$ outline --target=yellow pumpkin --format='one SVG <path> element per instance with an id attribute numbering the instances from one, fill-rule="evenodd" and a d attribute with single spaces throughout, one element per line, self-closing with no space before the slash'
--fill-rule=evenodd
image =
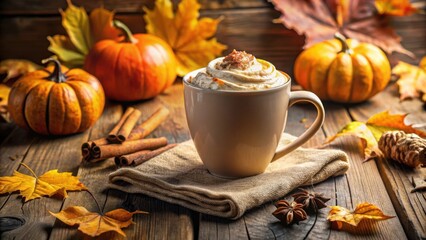
<path id="1" fill-rule="evenodd" d="M 389 81 L 391 76 L 391 68 L 386 54 L 376 46 L 366 43 L 361 43 L 353 39 L 345 39 L 341 34 L 335 33 L 335 39 L 329 40 L 316 44 L 304 51 L 297 57 L 294 68 L 294 72 L 295 80 L 305 89 L 314 92 L 323 100 L 330 100 L 343 103 L 355 103 L 364 101 L 370 98 L 385 88 Z"/>
<path id="2" fill-rule="evenodd" d="M 80 69 L 68 69 L 60 64 L 56 59 L 48 59 L 43 62 L 53 62 L 55 66 L 49 66 L 44 69 L 31 72 L 20 78 L 12 87 L 8 101 L 8 107 L 11 117 L 18 126 L 25 128 L 44 135 L 64 135 L 76 133 L 84 131 L 91 127 L 102 114 L 105 102 L 104 92 L 100 83 L 95 77 Z"/>

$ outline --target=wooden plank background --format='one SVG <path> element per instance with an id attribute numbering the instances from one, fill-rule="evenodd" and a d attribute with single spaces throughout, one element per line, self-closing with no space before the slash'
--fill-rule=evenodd
<path id="1" fill-rule="evenodd" d="M 352 167 L 346 176 L 334 178 L 315 186 L 316 190 L 333 197 L 329 204 L 336 204 L 352 209 L 361 201 L 368 201 L 380 205 L 386 213 L 399 217 L 371 226 L 367 226 L 360 233 L 331 231 L 325 217 L 326 211 L 316 218 L 312 215 L 308 221 L 294 228 L 284 228 L 270 215 L 275 206 L 269 203 L 252 210 L 239 220 L 230 221 L 200 214 L 179 206 L 162 202 L 142 195 L 132 195 L 106 189 L 107 174 L 115 168 L 108 160 L 97 165 L 81 164 L 79 151 L 81 142 L 105 135 L 120 117 L 125 106 L 110 101 L 103 116 L 91 130 L 84 133 L 61 138 L 45 138 L 29 133 L 10 124 L 0 124 L 1 139 L 0 148 L 0 176 L 10 175 L 15 170 L 25 171 L 18 163 L 23 162 L 33 167 L 36 173 L 40 174 L 49 169 L 56 168 L 78 174 L 83 182 L 92 189 L 105 212 L 121 206 L 129 210 L 139 209 L 149 211 L 150 215 L 135 215 L 135 224 L 124 231 L 130 239 L 171 238 L 229 239 L 233 238 L 268 239 L 280 238 L 339 239 L 365 238 L 370 239 L 426 239 L 425 193 L 409 194 L 410 185 L 409 178 L 413 173 L 397 164 L 372 161 L 362 164 L 361 142 L 351 138 L 342 138 L 332 145 L 347 152 L 351 158 Z M 302 49 L 304 39 L 282 25 L 271 22 L 280 15 L 268 1 L 254 0 L 241 1 L 235 0 L 202 0 L 202 16 L 216 17 L 224 16 L 217 33 L 219 41 L 229 46 L 228 52 L 234 48 L 248 51 L 275 64 L 278 68 L 292 74 L 293 62 Z M 45 36 L 65 33 L 61 26 L 58 8 L 66 8 L 66 1 L 14 0 L 0 0 L 0 59 L 15 58 L 26 58 L 37 62 L 51 55 L 47 50 L 48 42 Z M 25 204 L 15 195 L 0 196 L 0 216 L 11 215 L 24 217 L 27 222 L 25 227 L 1 235 L 1 239 L 84 239 L 83 235 L 74 228 L 67 227 L 49 215 L 46 210 L 58 211 L 72 205 L 83 205 L 96 212 L 97 208 L 89 195 L 83 192 L 70 193 L 70 198 L 63 201 L 45 198 Z M 373 114 L 386 109 L 413 113 L 409 120 L 419 123 L 426 120 L 420 101 L 399 102 L 394 84 L 390 85 L 387 90 L 366 103 L 354 105 L 345 105 L 326 103 L 327 118 L 322 130 L 305 146 L 317 146 L 351 120 L 364 120 Z M 171 117 L 151 136 L 166 136 L 170 142 L 180 142 L 189 138 L 183 107 L 182 86 L 178 81 L 171 89 L 153 100 L 130 104 L 144 111 L 144 117 L 148 116 L 161 104 L 171 109 Z M 142 16 L 142 6 L 153 7 L 153 0 L 115 0 L 93 1 L 74 0 L 75 5 L 82 5 L 89 10 L 102 4 L 108 9 L 116 9 L 118 19 L 124 22 L 135 32 L 144 32 L 144 22 Z M 391 22 L 403 39 L 403 45 L 417 55 L 418 59 L 401 58 L 412 63 L 418 63 L 420 57 L 426 55 L 426 15 L 415 15 L 396 19 Z M 291 108 L 286 131 L 298 136 L 314 120 L 315 113 L 312 107 L 301 105 Z M 17 158 L 13 161 L 9 160 L 10 155 Z M 301 123 L 306 117 L 307 123 Z"/>
<path id="2" fill-rule="evenodd" d="M 260 58 L 266 59 L 275 64 L 278 68 L 291 74 L 294 60 L 302 49 L 304 38 L 298 35 L 292 30 L 288 30 L 281 24 L 272 23 L 272 20 L 279 17 L 280 13 L 273 8 L 272 4 L 262 0 L 234 1 L 217 0 L 211 1 L 203 0 L 201 15 L 215 18 L 223 15 L 224 19 L 220 24 L 217 35 L 219 41 L 228 45 L 228 49 L 225 53 L 234 49 L 242 49 L 252 53 Z M 34 0 L 28 1 L 2 0 L 0 11 L 0 59 L 15 58 L 24 58 L 40 63 L 41 59 L 52 55 L 47 49 L 49 43 L 46 37 L 66 33 L 61 24 L 59 8 L 66 9 L 66 1 L 46 1 Z M 81 5 L 90 10 L 103 4 L 104 8 L 117 10 L 117 18 L 127 24 L 134 33 L 145 32 L 142 6 L 153 7 L 153 0 L 131 0 L 121 1 L 115 0 L 91 1 L 75 0 L 74 5 Z M 426 32 L 424 28 L 426 21 L 425 15 L 414 15 L 406 17 L 393 19 L 392 24 L 403 39 L 402 45 L 415 53 L 418 58 L 414 59 L 399 55 L 403 60 L 413 63 L 417 63 L 420 57 L 426 55 L 424 44 L 426 40 Z"/>

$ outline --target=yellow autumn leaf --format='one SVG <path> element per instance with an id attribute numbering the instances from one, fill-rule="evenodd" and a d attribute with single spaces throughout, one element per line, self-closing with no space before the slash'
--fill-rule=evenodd
<path id="1" fill-rule="evenodd" d="M 421 95 L 423 101 L 426 101 L 426 55 L 420 62 L 419 66 L 415 66 L 401 61 L 392 69 L 392 73 L 399 76 L 397 83 L 399 88 L 400 98 L 402 100 L 420 97 Z"/>
<path id="2" fill-rule="evenodd" d="M 410 2 L 410 0 L 375 0 L 374 4 L 379 14 L 389 15 L 396 16 L 405 16 L 410 15 L 414 13 L 418 13 L 422 12 L 422 11 L 413 6 Z"/>
<path id="3" fill-rule="evenodd" d="M 179 76 L 183 76 L 193 70 L 206 66 L 208 62 L 220 55 L 226 46 L 218 42 L 214 36 L 217 30 L 217 27 L 221 19 L 203 18 L 199 19 L 199 14 L 200 4 L 195 0 L 182 0 L 179 4 L 175 13 L 173 10 L 173 3 L 169 0 L 156 0 L 154 10 L 150 10 L 144 7 L 145 14 L 144 18 L 147 24 L 146 29 L 148 33 L 160 37 L 168 43 L 174 51 L 177 61 L 177 72 Z"/>
<path id="4" fill-rule="evenodd" d="M 7 109 L 8 99 L 9 94 L 11 89 L 9 86 L 0 83 L 0 119 L 2 119 L 7 122 L 9 122 L 10 121 Z"/>
<path id="5" fill-rule="evenodd" d="M 352 211 L 340 206 L 330 206 L 331 209 L 327 217 L 328 221 L 336 222 L 340 223 L 337 225 L 339 229 L 343 227 L 341 223 L 345 223 L 356 227 L 361 221 L 365 219 L 376 220 L 376 221 L 389 219 L 395 216 L 388 216 L 383 213 L 380 208 L 371 203 L 365 202 L 357 205 L 356 210 Z"/>
<path id="6" fill-rule="evenodd" d="M 48 196 L 59 195 L 66 199 L 67 195 L 67 191 L 79 191 L 88 189 L 78 180 L 77 176 L 72 176 L 72 172 L 65 172 L 59 173 L 57 169 L 48 171 L 40 176 L 37 176 L 26 164 L 20 164 L 26 167 L 34 176 L 27 175 L 14 170 L 13 176 L 8 176 L 0 177 L 0 194 L 9 193 L 20 191 L 20 195 L 27 201 L 44 196 Z"/>
<path id="7" fill-rule="evenodd" d="M 1 84 L 0 82 L 0 107 L 3 106 L 7 105 L 9 93 L 10 93 L 11 88 L 5 84 Z"/>
<path id="8" fill-rule="evenodd" d="M 127 227 L 132 224 L 132 217 L 134 214 L 147 213 L 142 211 L 129 212 L 121 208 L 113 210 L 102 215 L 98 213 L 93 212 L 89 212 L 86 208 L 79 206 L 72 206 L 58 213 L 48 212 L 66 224 L 71 226 L 75 225 L 79 225 L 78 229 L 84 233 L 92 237 L 98 236 L 106 232 L 112 231 L 116 232 L 125 237 L 126 237 L 125 233 L 120 229 Z"/>
<path id="9" fill-rule="evenodd" d="M 103 8 L 96 8 L 88 16 L 84 8 L 73 5 L 71 1 L 67 0 L 68 6 L 65 11 L 61 10 L 60 11 L 62 18 L 62 24 L 67 33 L 67 36 L 61 35 L 48 36 L 47 38 L 50 43 L 48 50 L 55 54 L 63 64 L 69 67 L 81 67 L 84 63 L 84 59 L 93 45 L 98 41 L 106 39 L 119 39 L 120 31 L 114 27 L 112 21 L 113 21 L 114 13 Z"/>
<path id="10" fill-rule="evenodd" d="M 78 50 L 80 52 L 83 54 L 87 54 L 92 44 L 92 38 L 90 32 L 90 27 L 89 18 L 84 8 L 82 7 L 77 7 L 72 4 L 71 0 L 67 0 L 68 6 L 65 11 L 61 10 L 60 11 L 62 18 L 62 24 L 68 35 L 71 41 Z"/>
<path id="11" fill-rule="evenodd" d="M 54 35 L 53 37 L 49 36 L 46 38 L 49 40 L 50 44 L 48 48 L 48 50 L 55 54 L 63 64 L 71 68 L 76 67 L 82 66 L 84 63 L 85 54 L 81 53 L 74 45 L 68 37 L 61 35 Z"/>
<path id="12" fill-rule="evenodd" d="M 330 137 L 325 143 L 329 143 L 333 141 L 337 138 L 341 136 L 355 136 L 363 140 L 364 150 L 365 159 L 367 160 L 382 154 L 378 148 L 378 142 L 383 133 L 388 131 L 401 130 L 407 133 L 415 133 L 422 137 L 426 137 L 426 132 L 414 128 L 410 125 L 406 125 L 404 121 L 407 115 L 408 114 L 391 114 L 387 111 L 372 115 L 365 123 L 357 121 L 352 122 L 348 124 L 344 127 L 335 135 Z"/>

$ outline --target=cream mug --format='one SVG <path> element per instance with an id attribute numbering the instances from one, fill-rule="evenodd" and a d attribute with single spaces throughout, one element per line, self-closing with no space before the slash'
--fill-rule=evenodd
<path id="1" fill-rule="evenodd" d="M 275 161 L 300 146 L 312 137 L 321 127 L 324 121 L 325 111 L 319 98 L 311 92 L 305 91 L 290 91 L 291 79 L 288 74 L 282 73 L 288 80 L 283 84 L 269 89 L 245 91 L 219 90 L 205 89 L 191 84 L 188 80 L 196 76 L 198 72 L 205 71 L 205 67 L 188 73 L 183 79 L 185 110 L 190 133 L 197 151 L 206 168 L 211 174 L 221 177 L 232 178 L 245 177 L 263 173 L 270 162 Z M 298 102 L 310 102 L 316 107 L 318 113 L 314 122 L 305 132 L 292 142 L 281 149 L 277 149 L 280 138 L 286 123 L 288 108 Z"/>

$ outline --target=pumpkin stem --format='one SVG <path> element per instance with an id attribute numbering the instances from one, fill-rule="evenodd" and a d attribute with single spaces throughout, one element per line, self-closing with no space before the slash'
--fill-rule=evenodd
<path id="1" fill-rule="evenodd" d="M 113 22 L 113 26 L 117 28 L 122 31 L 125 37 L 124 41 L 126 42 L 133 43 L 133 44 L 138 42 L 139 41 L 135 38 L 134 38 L 132 33 L 128 27 L 123 23 L 117 20 L 114 20 Z"/>
<path id="2" fill-rule="evenodd" d="M 342 50 L 339 52 L 343 52 L 349 54 L 353 54 L 353 52 L 348 45 L 346 41 L 346 39 L 341 33 L 337 32 L 334 34 L 334 38 L 335 38 L 340 41 L 340 42 L 342 46 Z"/>
<path id="3" fill-rule="evenodd" d="M 66 76 L 62 73 L 61 66 L 60 62 L 57 59 L 53 58 L 50 58 L 42 60 L 42 64 L 53 62 L 55 66 L 54 65 L 54 69 L 52 72 L 46 79 L 53 81 L 57 83 L 61 83 L 66 81 Z"/>

